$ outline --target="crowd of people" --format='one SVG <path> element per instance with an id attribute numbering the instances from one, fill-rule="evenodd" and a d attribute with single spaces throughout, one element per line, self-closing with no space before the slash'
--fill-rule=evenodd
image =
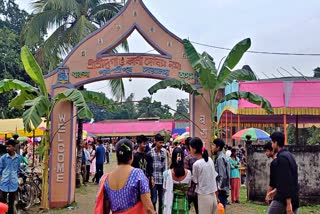
<path id="1" fill-rule="evenodd" d="M 240 203 L 239 196 L 241 181 L 240 167 L 246 164 L 245 151 L 243 147 L 234 148 L 226 146 L 222 139 L 214 139 L 210 153 L 214 154 L 211 158 L 201 139 L 197 137 L 187 138 L 184 145 L 166 145 L 162 135 L 156 134 L 153 142 L 148 138 L 142 135 L 137 137 L 134 142 L 128 139 L 122 139 L 116 144 L 115 149 L 118 165 L 113 171 L 102 176 L 95 209 L 95 213 L 110 213 L 110 211 L 117 213 L 157 213 L 161 214 L 178 213 L 188 213 L 193 205 L 195 212 L 202 214 L 218 213 L 219 203 L 225 208 L 231 203 Z M 271 167 L 276 168 L 271 171 L 272 178 L 266 199 L 271 204 L 268 213 L 291 213 L 276 211 L 280 206 L 285 207 L 287 211 L 291 209 L 293 213 L 297 213 L 298 208 L 297 201 L 297 189 L 293 190 L 296 195 L 292 196 L 293 191 L 288 192 L 289 186 L 284 190 L 279 184 L 284 185 L 284 180 L 280 181 L 283 174 L 279 175 L 279 168 L 291 168 L 293 177 L 298 178 L 294 170 L 296 166 L 293 156 L 283 148 L 283 141 L 278 137 L 274 137 L 278 132 L 271 135 L 272 143 L 272 148 L 269 153 L 275 158 L 275 152 L 278 152 L 278 164 L 272 162 Z M 284 155 L 288 159 L 282 159 Z"/>
<path id="2" fill-rule="evenodd" d="M 115 145 L 115 150 L 117 161 L 117 167 L 109 173 L 103 173 L 103 163 L 109 163 L 112 144 L 98 140 L 94 143 L 82 143 L 82 167 L 83 183 L 88 182 L 91 174 L 92 181 L 99 185 L 95 209 L 95 213 L 147 213 L 169 214 L 174 213 L 188 213 L 193 204 L 196 213 L 205 214 L 218 213 L 219 204 L 225 208 L 228 204 L 239 203 L 239 191 L 241 179 L 240 167 L 246 163 L 245 151 L 241 146 L 239 149 L 227 147 L 222 139 L 214 139 L 210 153 L 214 155 L 210 156 L 201 139 L 197 137 L 187 138 L 184 145 L 165 145 L 165 137 L 158 133 L 152 140 L 142 135 L 137 137 L 134 142 L 126 138 L 119 140 Z M 293 155 L 284 148 L 284 134 L 280 132 L 275 132 L 270 136 L 271 141 L 264 146 L 266 156 L 273 159 L 270 165 L 270 180 L 265 199 L 269 206 L 268 213 L 272 214 L 285 213 L 289 214 L 298 213 L 299 203 L 299 190 L 297 165 Z M 6 142 L 7 153 L 0 158 L 0 201 L 5 202 L 9 197 L 9 213 L 13 211 L 13 204 L 18 186 L 17 174 L 24 157 L 19 155 L 16 151 L 17 143 L 13 138 Z"/>

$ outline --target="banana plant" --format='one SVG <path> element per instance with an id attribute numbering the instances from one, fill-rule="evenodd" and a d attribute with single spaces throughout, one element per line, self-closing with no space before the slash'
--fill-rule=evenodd
<path id="1" fill-rule="evenodd" d="M 49 209 L 48 192 L 48 176 L 49 152 L 51 143 L 49 134 L 50 128 L 50 118 L 56 104 L 61 101 L 71 101 L 77 108 L 77 116 L 80 118 L 87 118 L 91 119 L 93 115 L 85 101 L 93 101 L 106 107 L 108 109 L 112 111 L 111 100 L 107 99 L 104 94 L 90 91 L 82 91 L 75 89 L 67 89 L 50 98 L 44 81 L 43 72 L 28 48 L 25 45 L 21 50 L 21 58 L 26 72 L 38 87 L 35 87 L 25 82 L 15 79 L 4 79 L 0 81 L 0 93 L 5 93 L 13 90 L 21 92 L 9 103 L 9 107 L 21 109 L 26 109 L 23 114 L 23 121 L 25 130 L 29 132 L 38 127 L 42 121 L 42 117 L 44 117 L 46 122 L 46 129 L 43 137 L 44 149 L 43 155 L 42 194 L 41 207 L 45 209 Z"/>
<path id="2" fill-rule="evenodd" d="M 219 91 L 234 81 L 244 81 L 255 80 L 257 79 L 255 75 L 251 70 L 241 69 L 233 70 L 244 54 L 251 46 L 251 41 L 249 37 L 236 44 L 229 53 L 224 62 L 219 70 L 216 67 L 213 57 L 206 52 L 199 54 L 189 40 L 183 40 L 186 54 L 192 66 L 196 72 L 198 77 L 197 81 L 201 84 L 203 90 L 207 91 L 209 95 L 209 99 L 208 101 L 201 92 L 191 84 L 183 80 L 171 79 L 163 80 L 150 87 L 148 90 L 151 95 L 157 92 L 158 90 L 170 87 L 179 89 L 191 94 L 202 96 L 210 111 L 212 126 L 211 125 L 212 136 L 216 135 L 217 125 L 214 119 L 217 113 L 218 104 L 224 101 L 244 99 L 252 103 L 259 105 L 269 113 L 273 113 L 273 109 L 269 101 L 259 95 L 254 93 L 241 91 L 233 92 L 223 97 L 219 96 Z"/>

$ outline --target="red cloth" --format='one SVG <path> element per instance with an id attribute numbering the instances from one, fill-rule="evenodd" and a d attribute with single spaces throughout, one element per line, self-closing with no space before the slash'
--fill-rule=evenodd
<path id="1" fill-rule="evenodd" d="M 235 200 L 239 200 L 240 183 L 240 178 L 231 178 L 231 196 L 232 202 L 237 201 Z"/>
<path id="2" fill-rule="evenodd" d="M 106 174 L 102 176 L 100 180 L 99 187 L 97 195 L 95 208 L 94 210 L 94 214 L 103 214 L 104 208 L 104 202 L 105 204 L 104 197 L 104 184 L 109 175 L 107 172 Z M 142 214 L 146 214 L 143 204 L 140 200 L 135 206 L 125 211 L 121 212 L 114 212 L 117 214 L 138 214 L 136 213 Z"/>
<path id="3" fill-rule="evenodd" d="M 104 184 L 109 175 L 107 172 L 106 174 L 102 176 L 100 180 L 98 192 L 97 191 L 96 203 L 94 211 L 94 214 L 103 214 L 104 206 Z"/>

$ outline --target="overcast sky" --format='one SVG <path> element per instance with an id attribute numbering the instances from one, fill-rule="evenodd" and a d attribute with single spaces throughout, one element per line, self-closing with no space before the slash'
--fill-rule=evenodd
<path id="1" fill-rule="evenodd" d="M 230 48 L 239 41 L 250 36 L 252 43 L 250 50 L 274 52 L 313 53 L 320 53 L 320 13 L 320 0 L 314 0 L 303 1 L 299 0 L 283 0 L 279 1 L 263 0 L 203 0 L 199 1 L 183 0 L 144 0 L 144 2 L 157 19 L 172 32 L 181 38 L 188 38 L 192 41 L 217 46 Z M 290 56 L 268 55 L 246 53 L 240 62 L 239 67 L 245 64 L 249 64 L 259 78 L 266 78 L 265 74 L 270 77 L 276 76 L 281 77 L 279 71 L 284 75 L 289 75 L 284 71 L 279 68 L 284 68 L 294 75 L 300 75 L 291 68 L 294 66 L 306 76 L 312 76 L 314 68 L 320 66 L 320 56 Z M 149 96 L 147 89 L 158 81 L 146 79 L 133 79 L 132 82 L 125 80 L 126 92 L 127 96 L 133 91 L 137 100 L 144 96 Z M 169 90 L 159 91 L 153 98 L 174 107 L 176 98 L 185 98 L 189 95 L 178 90 L 168 89 Z M 149 51 L 150 47 L 136 34 L 130 36 L 129 43 L 132 52 L 139 51 Z M 217 65 L 228 52 L 228 51 L 195 45 L 199 52 L 208 51 L 214 58 Z M 91 84 L 85 87 L 91 89 L 99 89 L 109 94 L 105 82 L 101 82 Z M 31 0 L 16 0 L 20 7 L 30 12 L 30 4 Z"/>

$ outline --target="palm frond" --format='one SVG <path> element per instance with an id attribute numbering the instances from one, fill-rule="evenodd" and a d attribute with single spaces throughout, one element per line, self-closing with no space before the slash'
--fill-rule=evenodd
<path id="1" fill-rule="evenodd" d="M 120 11 L 123 6 L 121 4 L 117 3 L 105 3 L 99 5 L 94 8 L 90 12 L 89 16 L 91 20 L 96 22 L 101 26 L 111 19 L 114 16 Z"/>
<path id="2" fill-rule="evenodd" d="M 122 79 L 112 79 L 108 81 L 108 85 L 109 85 L 113 96 L 115 97 L 117 101 L 119 101 L 125 98 L 125 91 L 124 84 Z"/>
<path id="3" fill-rule="evenodd" d="M 80 11 L 80 4 L 76 1 L 78 0 L 37 0 L 32 3 L 32 7 L 34 11 L 34 13 L 40 13 L 46 11 L 54 10 L 65 11 L 69 11 L 75 12 Z M 80 12 L 76 13 L 79 14 L 79 13 Z"/>
<path id="4" fill-rule="evenodd" d="M 43 35 L 46 35 L 49 28 L 59 26 L 64 23 L 65 23 L 67 14 L 66 12 L 54 10 L 50 10 L 52 11 L 46 11 L 36 14 L 33 15 L 27 22 L 24 26 L 22 31 L 22 35 L 21 38 L 24 43 L 29 46 L 32 47 L 36 44 L 41 42 Z"/>

